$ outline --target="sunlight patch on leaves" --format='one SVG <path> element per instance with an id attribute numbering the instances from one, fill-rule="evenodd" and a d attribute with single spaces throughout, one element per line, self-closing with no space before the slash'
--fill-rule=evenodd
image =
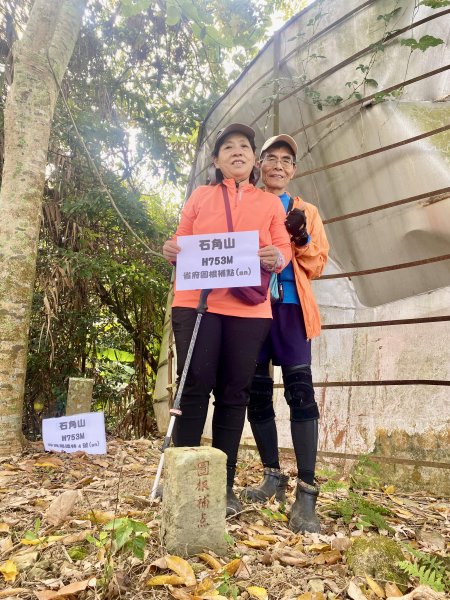
<path id="1" fill-rule="evenodd" d="M 266 589 L 262 587 L 254 586 L 249 586 L 246 590 L 250 596 L 251 598 L 255 598 L 257 600 L 268 600 L 268 593 Z"/>
<path id="2" fill-rule="evenodd" d="M 0 572 L 3 576 L 6 582 L 14 582 L 18 574 L 17 566 L 12 560 L 8 560 L 0 565 Z"/>

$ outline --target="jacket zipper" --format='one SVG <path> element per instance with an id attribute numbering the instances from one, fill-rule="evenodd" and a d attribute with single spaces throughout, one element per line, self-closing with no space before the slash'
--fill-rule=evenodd
<path id="1" fill-rule="evenodd" d="M 235 207 L 237 207 L 240 202 L 241 202 L 243 193 L 243 191 L 236 183 L 236 192 L 235 203 Z"/>

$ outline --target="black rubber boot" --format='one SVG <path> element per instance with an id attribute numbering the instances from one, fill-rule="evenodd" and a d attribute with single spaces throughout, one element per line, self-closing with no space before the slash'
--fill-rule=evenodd
<path id="1" fill-rule="evenodd" d="M 242 505 L 236 496 L 231 486 L 227 486 L 226 493 L 226 517 L 231 516 L 237 513 L 242 511 L 243 509 Z"/>
<path id="2" fill-rule="evenodd" d="M 316 501 L 319 494 L 319 487 L 314 485 L 310 485 L 298 479 L 297 483 L 296 498 L 290 513 L 289 529 L 296 533 L 311 532 L 320 532 L 320 523 L 315 512 Z"/>
<path id="3" fill-rule="evenodd" d="M 255 487 L 248 487 L 243 490 L 240 497 L 244 500 L 252 502 L 264 502 L 275 496 L 276 500 L 281 502 L 286 500 L 285 492 L 287 488 L 289 477 L 282 473 L 280 469 L 269 468 L 267 466 L 264 470 L 264 478 L 260 485 Z"/>

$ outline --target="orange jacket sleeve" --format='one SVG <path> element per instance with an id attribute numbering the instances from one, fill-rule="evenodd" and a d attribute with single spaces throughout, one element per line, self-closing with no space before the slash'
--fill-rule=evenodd
<path id="1" fill-rule="evenodd" d="M 196 195 L 197 196 L 195 189 L 186 202 L 182 209 L 179 223 L 176 231 L 172 239 L 176 240 L 176 236 L 185 236 L 193 234 L 193 224 L 197 216 L 198 209 L 197 211 Z"/>

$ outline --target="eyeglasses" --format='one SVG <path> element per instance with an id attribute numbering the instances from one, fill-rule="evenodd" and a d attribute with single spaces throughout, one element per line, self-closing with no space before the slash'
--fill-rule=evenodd
<path id="1" fill-rule="evenodd" d="M 270 167 L 274 167 L 279 163 L 284 167 L 292 167 L 295 163 L 295 159 L 291 156 L 285 156 L 281 158 L 269 154 L 263 157 L 263 162 Z"/>

